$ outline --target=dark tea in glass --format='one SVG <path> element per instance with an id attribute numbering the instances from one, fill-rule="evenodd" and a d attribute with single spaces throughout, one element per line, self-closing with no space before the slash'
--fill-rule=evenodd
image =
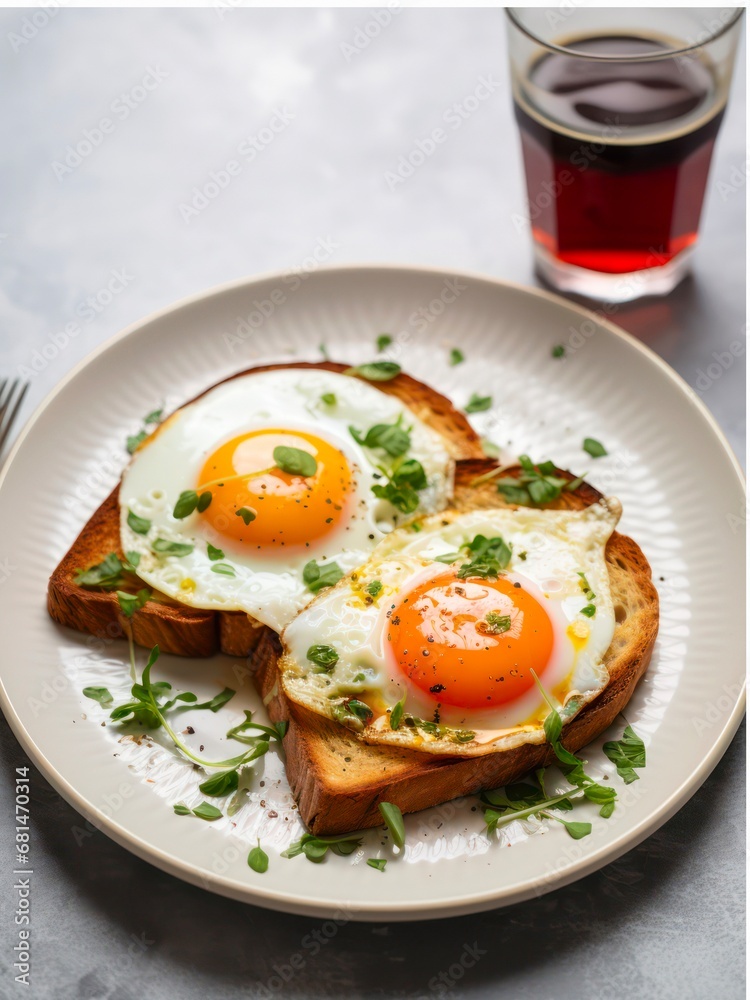
<path id="1" fill-rule="evenodd" d="M 666 39 L 603 26 L 587 35 L 566 36 L 565 46 L 539 46 L 514 79 L 514 109 L 520 132 L 528 196 L 528 213 L 539 269 L 555 286 L 615 300 L 670 290 L 686 272 L 689 253 L 696 241 L 713 148 L 726 105 L 727 77 L 707 54 L 705 45 L 675 54 L 675 46 Z M 614 24 L 624 23 L 623 12 L 598 10 Z M 635 10 L 642 19 L 649 11 Z"/>

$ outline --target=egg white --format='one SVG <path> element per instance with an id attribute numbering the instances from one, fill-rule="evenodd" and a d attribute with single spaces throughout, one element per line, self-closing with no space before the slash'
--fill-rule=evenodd
<path id="1" fill-rule="evenodd" d="M 417 726 L 390 729 L 388 712 L 405 695 L 404 714 L 431 722 L 438 702 L 412 683 L 396 664 L 385 640 L 389 613 L 394 613 L 400 599 L 425 579 L 443 575 L 448 567 L 434 559 L 459 548 L 477 535 L 502 536 L 513 552 L 504 574 L 541 602 L 552 623 L 554 638 L 552 654 L 543 676 L 545 688 L 560 691 L 560 713 L 566 722 L 606 687 L 609 677 L 604 658 L 614 634 L 615 618 L 605 557 L 605 545 L 620 516 L 620 502 L 608 498 L 581 511 L 502 508 L 464 513 L 448 512 L 419 519 L 417 533 L 412 526 L 399 529 L 383 540 L 364 566 L 319 596 L 286 627 L 281 639 L 284 649 L 280 665 L 284 690 L 292 700 L 334 719 L 344 699 L 365 697 L 376 714 L 358 735 L 370 743 L 391 743 L 440 754 L 481 754 L 544 741 L 542 722 L 549 709 L 536 686 L 509 704 L 480 710 L 439 705 L 440 731 L 436 734 Z M 332 645 L 340 657 L 332 671 L 320 674 L 306 656 L 313 644 Z M 373 601 L 366 586 L 376 579 L 383 587 Z M 588 601 L 579 574 L 583 572 L 596 598 Z M 455 732 L 474 732 L 473 741 L 457 744 Z M 597 608 L 593 619 L 580 613 L 589 602 Z"/>
<path id="2" fill-rule="evenodd" d="M 229 380 L 173 414 L 140 446 L 123 476 L 120 491 L 122 551 L 139 553 L 138 576 L 161 593 L 196 608 L 245 611 L 258 621 L 280 631 L 312 596 L 302 580 L 302 568 L 312 558 L 321 563 L 335 561 L 346 574 L 365 561 L 384 535 L 406 519 L 385 500 L 376 498 L 370 489 L 378 480 L 377 466 L 385 457 L 356 443 L 349 430 L 351 424 L 363 432 L 377 423 L 393 424 L 400 417 L 411 430 L 411 446 L 406 457 L 417 459 L 424 467 L 429 487 L 419 492 L 421 512 L 444 509 L 453 489 L 453 463 L 440 436 L 420 421 L 405 404 L 361 379 L 316 369 L 283 369 L 249 374 Z M 351 517 L 324 538 L 308 546 L 264 554 L 218 534 L 197 512 L 180 521 L 172 513 L 180 492 L 195 488 L 205 460 L 223 443 L 245 432 L 268 427 L 309 432 L 324 438 L 347 456 L 355 482 Z M 151 544 L 158 538 L 193 545 L 193 551 L 182 557 L 154 554 Z M 213 571 L 206 543 L 222 549 L 237 576 L 222 576 Z M 137 534 L 128 524 L 129 511 L 152 522 L 147 534 Z M 322 395 L 334 394 L 335 405 L 323 403 Z"/>

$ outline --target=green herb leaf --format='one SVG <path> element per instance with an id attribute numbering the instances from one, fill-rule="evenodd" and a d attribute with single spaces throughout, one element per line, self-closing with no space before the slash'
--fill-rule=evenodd
<path id="1" fill-rule="evenodd" d="M 119 605 L 125 617 L 132 618 L 135 611 L 144 606 L 152 594 L 148 588 L 143 588 L 135 595 L 130 594 L 119 590 L 116 593 Z"/>
<path id="2" fill-rule="evenodd" d="M 170 541 L 158 537 L 153 543 L 151 547 L 154 552 L 161 555 L 170 555 L 178 557 L 183 557 L 189 554 L 193 551 L 194 546 L 190 544 Z"/>
<path id="3" fill-rule="evenodd" d="M 393 343 L 393 338 L 388 334 L 382 334 L 377 337 L 376 346 L 378 353 L 382 352 L 389 346 Z"/>
<path id="4" fill-rule="evenodd" d="M 462 351 L 456 348 L 452 348 L 449 355 L 449 363 L 452 367 L 461 363 L 466 359 Z"/>
<path id="5" fill-rule="evenodd" d="M 448 730 L 449 739 L 454 743 L 461 744 L 469 743 L 474 741 L 476 734 L 474 731 L 466 730 Z"/>
<path id="6" fill-rule="evenodd" d="M 457 551 L 453 551 L 432 557 L 434 561 L 449 565 L 461 558 L 461 553 Z"/>
<path id="7" fill-rule="evenodd" d="M 532 506 L 532 501 L 528 490 L 524 487 L 519 486 L 516 480 L 515 484 L 498 482 L 497 486 L 498 492 L 502 493 L 507 502 L 522 506 Z"/>
<path id="8" fill-rule="evenodd" d="M 209 822 L 212 822 L 221 818 L 223 814 L 218 808 L 207 802 L 204 802 L 192 811 L 194 815 Z"/>
<path id="9" fill-rule="evenodd" d="M 352 426 L 349 427 L 350 433 L 359 444 L 372 449 L 381 448 L 393 457 L 399 457 L 405 454 L 411 446 L 410 432 L 401 425 L 401 417 L 393 424 L 378 424 L 371 427 L 363 437 L 357 429 Z"/>
<path id="10" fill-rule="evenodd" d="M 378 580 L 373 580 L 369 582 L 365 589 L 366 591 L 371 597 L 376 598 L 380 593 L 382 589 L 382 583 Z"/>
<path id="11" fill-rule="evenodd" d="M 485 620 L 488 626 L 487 631 L 490 634 L 501 634 L 508 631 L 511 627 L 511 617 L 508 615 L 502 615 L 497 612 L 490 612 L 486 615 Z"/>
<path id="12" fill-rule="evenodd" d="M 306 564 L 303 570 L 303 581 L 308 588 L 313 593 L 318 593 L 321 589 L 332 586 L 343 578 L 344 574 L 336 562 L 330 562 L 319 564 L 313 559 Z"/>
<path id="13" fill-rule="evenodd" d="M 488 438 L 481 438 L 480 443 L 483 451 L 486 456 L 490 458 L 498 458 L 500 454 L 500 447 Z"/>
<path id="14" fill-rule="evenodd" d="M 557 743 L 561 735 L 563 726 L 561 717 L 556 709 L 552 709 L 545 718 L 544 723 L 544 730 L 547 741 L 553 745 Z"/>
<path id="15" fill-rule="evenodd" d="M 560 496 L 561 489 L 546 478 L 540 477 L 529 482 L 527 488 L 529 495 L 534 503 L 539 505 L 551 502 Z"/>
<path id="16" fill-rule="evenodd" d="M 144 535 L 147 534 L 151 527 L 152 522 L 135 514 L 129 510 L 127 519 L 127 523 L 131 530 L 138 534 Z"/>
<path id="17" fill-rule="evenodd" d="M 96 701 L 103 706 L 107 706 L 111 704 L 113 700 L 112 695 L 106 687 L 84 687 L 82 694 L 86 697 Z"/>
<path id="18" fill-rule="evenodd" d="M 309 647 L 306 655 L 308 660 L 320 667 L 322 672 L 330 672 L 335 666 L 339 658 L 337 651 L 330 645 L 316 644 Z"/>
<path id="19" fill-rule="evenodd" d="M 584 451 L 588 453 L 592 458 L 596 458 L 606 456 L 608 453 L 604 446 L 600 442 L 592 438 L 588 437 L 584 439 L 582 447 Z"/>
<path id="20" fill-rule="evenodd" d="M 378 361 L 367 363 L 347 369 L 343 374 L 357 376 L 370 381 L 389 381 L 396 377 L 401 371 L 400 365 L 394 362 L 388 361 Z"/>
<path id="21" fill-rule="evenodd" d="M 212 495 L 211 491 L 205 491 L 200 494 L 196 507 L 199 513 L 204 512 L 210 505 L 212 501 Z"/>
<path id="22" fill-rule="evenodd" d="M 341 855 L 349 855 L 361 845 L 361 837 L 350 834 L 328 837 L 317 837 L 309 833 L 304 833 L 300 840 L 293 843 L 280 855 L 285 858 L 293 858 L 304 853 L 309 861 L 320 862 L 329 849 Z"/>
<path id="23" fill-rule="evenodd" d="M 587 600 L 592 601 L 596 596 L 590 586 L 584 573 L 579 571 L 577 574 L 579 577 L 579 585 L 587 599 Z"/>
<path id="24" fill-rule="evenodd" d="M 190 815 L 191 811 L 185 804 L 181 803 L 176 803 L 173 807 L 175 813 L 179 815 Z"/>
<path id="25" fill-rule="evenodd" d="M 195 709 L 207 709 L 215 713 L 232 699 L 237 692 L 233 689 L 226 687 L 219 693 L 208 701 L 198 705 L 190 706 Z"/>
<path id="26" fill-rule="evenodd" d="M 273 461 L 279 469 L 290 474 L 297 475 L 307 478 L 314 476 L 317 469 L 317 462 L 313 455 L 306 451 L 297 448 L 281 445 L 273 449 Z"/>
<path id="27" fill-rule="evenodd" d="M 256 518 L 257 514 L 252 508 L 242 507 L 235 512 L 237 516 L 241 517 L 246 526 Z"/>
<path id="28" fill-rule="evenodd" d="M 217 773 L 204 781 L 199 786 L 199 790 L 205 794 L 218 797 L 226 796 L 237 790 L 239 781 L 238 771 L 235 769 Z"/>
<path id="29" fill-rule="evenodd" d="M 231 564 L 223 562 L 216 562 L 210 567 L 211 571 L 217 574 L 232 578 L 236 577 L 236 573 L 235 569 Z"/>
<path id="30" fill-rule="evenodd" d="M 469 414 L 489 410 L 493 404 L 493 400 L 492 396 L 482 396 L 473 392 L 463 411 Z"/>
<path id="31" fill-rule="evenodd" d="M 130 551 L 125 554 L 125 561 L 122 568 L 126 571 L 135 572 L 139 564 L 141 557 L 140 553 L 134 551 Z"/>
<path id="32" fill-rule="evenodd" d="M 616 799 L 617 795 L 615 789 L 610 786 L 600 784 L 592 781 L 591 783 L 584 786 L 584 796 L 591 801 L 597 804 L 607 803 Z"/>
<path id="33" fill-rule="evenodd" d="M 222 560 L 226 557 L 222 549 L 214 547 L 210 542 L 207 545 L 207 554 L 210 561 Z"/>
<path id="34" fill-rule="evenodd" d="M 328 406 L 332 406 L 336 405 L 337 401 L 336 395 L 333 393 L 324 393 L 321 397 L 321 401 Z"/>
<path id="35" fill-rule="evenodd" d="M 173 516 L 177 519 L 184 519 L 194 512 L 198 503 L 198 493 L 193 490 L 188 490 L 180 493 L 179 497 L 173 509 Z"/>
<path id="36" fill-rule="evenodd" d="M 241 742 L 255 742 L 259 736 L 245 737 L 241 735 L 251 729 L 255 730 L 264 736 L 266 740 L 271 739 L 281 741 L 286 733 L 288 726 L 288 722 L 283 721 L 271 726 L 265 726 L 252 721 L 252 711 L 244 710 L 245 717 L 244 721 L 227 732 L 227 738 L 237 740 Z"/>
<path id="37" fill-rule="evenodd" d="M 367 865 L 381 872 L 384 872 L 387 864 L 387 859 L 367 859 Z"/>
<path id="38" fill-rule="evenodd" d="M 591 823 L 587 822 L 567 821 L 559 817 L 549 814 L 551 818 L 562 824 L 572 838 L 577 840 L 587 836 L 591 833 L 592 827 Z"/>
<path id="39" fill-rule="evenodd" d="M 138 434 L 129 436 L 126 439 L 126 448 L 129 454 L 133 454 L 140 444 L 145 440 L 148 435 L 145 430 L 141 430 Z"/>
<path id="40" fill-rule="evenodd" d="M 466 547 L 471 557 L 470 561 L 459 568 L 456 575 L 461 579 L 465 579 L 469 577 L 496 578 L 501 570 L 506 569 L 511 557 L 511 549 L 500 536 L 489 538 L 478 534 Z"/>
<path id="41" fill-rule="evenodd" d="M 593 604 L 589 604 L 581 608 L 580 613 L 585 616 L 589 618 L 593 618 L 596 614 L 596 606 Z"/>
<path id="42" fill-rule="evenodd" d="M 392 473 L 391 480 L 395 486 L 400 488 L 408 485 L 413 489 L 418 491 L 426 488 L 428 483 L 424 469 L 420 462 L 415 459 L 406 459 L 399 463 Z"/>
<path id="43" fill-rule="evenodd" d="M 565 349 L 564 345 L 557 345 L 552 348 L 551 353 L 552 358 L 562 358 L 565 354 Z"/>
<path id="44" fill-rule="evenodd" d="M 634 769 L 646 767 L 646 752 L 644 742 L 634 731 L 629 724 L 625 729 L 622 739 L 618 741 L 609 741 L 605 743 L 603 749 L 605 754 L 611 762 L 615 764 L 618 774 L 628 785 L 639 778 Z"/>
<path id="45" fill-rule="evenodd" d="M 346 705 L 347 709 L 354 715 L 366 723 L 373 717 L 373 710 L 366 704 L 356 699 L 350 699 Z"/>
<path id="46" fill-rule="evenodd" d="M 403 849 L 405 842 L 405 831 L 403 818 L 400 808 L 394 804 L 387 802 L 381 802 L 378 807 L 382 817 L 391 835 L 393 841 L 396 847 Z"/>
<path id="47" fill-rule="evenodd" d="M 396 704 L 391 711 L 389 721 L 390 727 L 393 731 L 398 729 L 402 720 L 406 698 L 406 692 L 401 699 Z"/>
<path id="48" fill-rule="evenodd" d="M 258 845 L 249 852 L 247 859 L 247 863 L 250 868 L 257 873 L 264 873 L 268 870 L 269 862 L 268 856 L 263 850 L 260 845 L 260 841 L 258 841 Z"/>
<path id="49" fill-rule="evenodd" d="M 558 475 L 555 464 L 548 460 L 535 465 L 527 455 L 521 455 L 518 459 L 523 471 L 516 477 L 505 476 L 497 480 L 498 491 L 503 494 L 507 502 L 530 506 L 549 503 L 559 498 L 563 490 L 570 491 L 578 488 L 583 481 L 583 477 L 570 481 Z"/>
<path id="50" fill-rule="evenodd" d="M 376 484 L 372 486 L 372 491 L 375 496 L 388 502 L 399 511 L 407 514 L 412 513 L 419 507 L 419 497 L 416 491 L 411 487 L 407 485 L 400 488 L 389 482 L 386 486 Z"/>

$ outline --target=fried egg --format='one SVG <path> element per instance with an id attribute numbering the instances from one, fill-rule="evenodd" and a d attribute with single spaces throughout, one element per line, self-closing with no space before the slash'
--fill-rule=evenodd
<path id="1" fill-rule="evenodd" d="M 579 511 L 519 507 L 427 516 L 396 530 L 382 542 L 363 566 L 318 597 L 283 631 L 280 667 L 284 692 L 292 700 L 349 727 L 369 743 L 387 743 L 439 754 L 482 754 L 545 741 L 543 722 L 552 701 L 566 723 L 606 687 L 609 677 L 604 658 L 614 634 L 615 619 L 604 549 L 622 511 L 618 500 L 608 498 Z"/>
<path id="2" fill-rule="evenodd" d="M 413 515 L 396 509 L 388 498 L 375 495 L 401 463 L 420 464 L 425 474 L 417 485 L 418 512 L 441 511 L 452 493 L 453 463 L 440 436 L 419 420 L 405 404 L 359 378 L 316 369 L 283 369 L 249 374 L 229 380 L 174 413 L 140 445 L 123 476 L 120 491 L 122 550 L 136 555 L 138 576 L 159 592 L 196 608 L 243 611 L 278 631 L 312 598 L 310 564 L 329 580 L 333 562 L 345 574 L 364 562 L 383 536 Z M 304 453 L 308 467 L 284 470 L 275 463 L 281 447 L 288 454 Z M 175 509 L 183 492 L 210 496 L 184 517 Z M 382 446 L 383 434 L 368 438 L 368 429 L 391 426 L 399 430 Z"/>

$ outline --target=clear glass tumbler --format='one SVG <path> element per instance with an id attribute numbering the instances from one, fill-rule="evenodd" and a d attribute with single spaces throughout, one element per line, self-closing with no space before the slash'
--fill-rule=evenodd
<path id="1" fill-rule="evenodd" d="M 696 239 L 713 148 L 725 110 L 743 8 L 526 8 L 506 9 L 515 113 L 520 131 L 527 187 L 529 217 L 538 272 L 557 289 L 611 301 L 623 301 L 649 294 L 666 294 L 686 275 Z"/>

